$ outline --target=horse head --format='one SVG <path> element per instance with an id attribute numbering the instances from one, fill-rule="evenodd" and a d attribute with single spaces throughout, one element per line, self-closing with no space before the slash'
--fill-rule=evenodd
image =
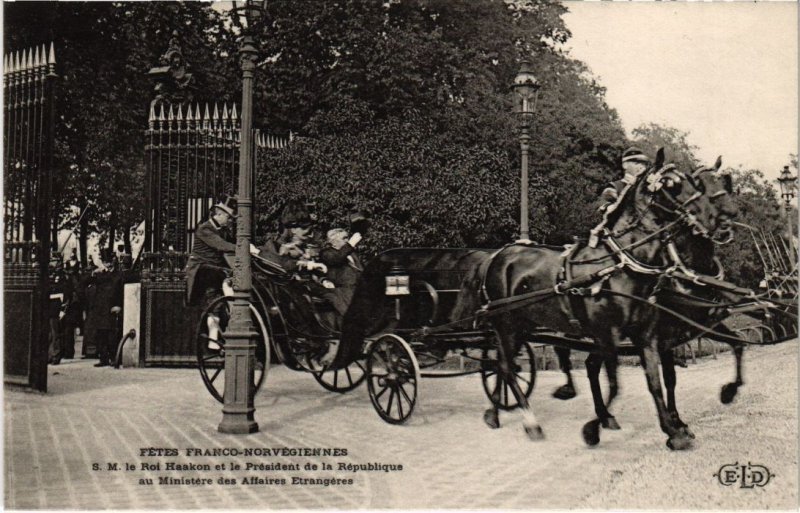
<path id="1" fill-rule="evenodd" d="M 732 221 L 737 215 L 737 207 L 732 196 L 733 190 L 731 174 L 719 172 L 722 162 L 719 156 L 713 166 L 701 166 L 692 171 L 691 176 L 700 191 L 709 198 L 710 202 L 715 209 L 715 217 L 716 223 L 710 239 L 717 244 L 725 244 L 732 241 L 734 234 Z"/>
<path id="2" fill-rule="evenodd" d="M 721 215 L 719 210 L 712 202 L 709 196 L 701 187 L 701 182 L 695 180 L 692 176 L 681 171 L 672 164 L 665 164 L 663 148 L 658 150 L 655 161 L 652 166 L 639 176 L 633 184 L 626 190 L 612 214 L 605 220 L 613 234 L 620 235 L 638 229 L 651 237 L 662 233 L 662 239 L 689 230 L 695 235 L 711 238 L 719 228 Z"/>

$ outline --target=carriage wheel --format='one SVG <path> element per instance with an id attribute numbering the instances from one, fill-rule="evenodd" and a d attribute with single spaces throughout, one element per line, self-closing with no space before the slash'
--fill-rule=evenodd
<path id="1" fill-rule="evenodd" d="M 497 356 L 497 349 L 483 350 L 483 361 L 481 367 L 481 375 L 484 391 L 493 404 L 500 409 L 510 411 L 520 406 L 513 393 L 509 384 L 499 373 L 499 364 Z M 526 398 L 529 398 L 533 390 L 535 378 L 535 359 L 531 343 L 523 342 L 520 347 L 514 359 L 514 372 L 515 378 Z M 494 399 L 494 392 L 500 386 L 498 403 Z M 491 357 L 490 352 L 495 356 Z"/>
<path id="2" fill-rule="evenodd" d="M 415 356 L 407 342 L 400 337 L 389 333 L 376 340 L 370 347 L 368 352 L 366 373 L 369 395 L 372 403 L 378 413 L 383 420 L 392 424 L 400 424 L 405 422 L 412 413 L 417 399 L 418 385 L 420 377 L 419 365 Z"/>
<path id="3" fill-rule="evenodd" d="M 224 402 L 223 398 L 225 382 L 225 360 L 224 351 L 212 351 L 208 349 L 208 331 L 206 317 L 223 302 L 225 307 L 229 313 L 233 297 L 219 297 L 206 307 L 201 315 L 195 340 L 198 365 L 202 380 L 210 394 L 219 402 Z M 262 384 L 267 372 L 269 360 L 269 352 L 266 340 L 269 334 L 263 319 L 254 306 L 250 304 L 250 310 L 255 329 L 258 334 L 256 338 L 256 361 L 254 373 L 254 394 L 258 391 Z M 222 328 L 220 335 L 224 344 L 225 333 Z"/>
<path id="4" fill-rule="evenodd" d="M 356 360 L 348 366 L 340 369 L 332 370 L 326 370 L 318 373 L 314 373 L 313 376 L 320 385 L 327 390 L 339 393 L 344 393 L 352 390 L 359 386 L 366 378 L 366 369 L 363 362 Z"/>

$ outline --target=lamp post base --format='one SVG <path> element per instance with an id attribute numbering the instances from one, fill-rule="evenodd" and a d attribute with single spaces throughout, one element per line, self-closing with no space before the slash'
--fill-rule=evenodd
<path id="1" fill-rule="evenodd" d="M 259 431 L 259 427 L 257 423 L 254 419 L 254 409 L 249 409 L 249 412 L 228 412 L 223 409 L 223 418 L 221 422 L 218 426 L 219 433 L 234 434 L 251 434 Z"/>

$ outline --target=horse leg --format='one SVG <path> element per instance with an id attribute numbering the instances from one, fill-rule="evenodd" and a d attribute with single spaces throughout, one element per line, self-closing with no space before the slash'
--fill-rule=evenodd
<path id="1" fill-rule="evenodd" d="M 522 391 L 516 379 L 513 359 L 519 347 L 521 334 L 516 332 L 506 319 L 499 319 L 496 328 L 499 340 L 498 355 L 498 384 L 502 378 L 508 384 L 521 409 L 523 416 L 523 426 L 528 437 L 532 440 L 544 439 L 544 434 L 530 405 L 527 398 Z M 491 427 L 499 427 L 497 401 L 499 392 L 494 392 L 492 407 L 484 412 L 484 421 Z M 531 362 L 534 374 L 535 372 L 535 362 Z"/>
<path id="2" fill-rule="evenodd" d="M 571 372 L 572 367 L 570 357 L 570 348 L 555 347 L 554 349 L 558 357 L 560 368 L 567 378 L 567 383 L 556 389 L 553 393 L 553 397 L 562 400 L 567 400 L 575 397 L 576 393 Z"/>
<path id="3" fill-rule="evenodd" d="M 741 343 L 726 341 L 732 348 L 735 356 L 736 366 L 736 380 L 723 386 L 720 393 L 720 399 L 723 404 L 728 404 L 733 401 L 738 391 L 738 387 L 744 384 L 742 377 L 742 362 L 744 345 Z M 714 329 L 733 337 L 738 336 L 722 324 Z"/>
<path id="4" fill-rule="evenodd" d="M 679 416 L 677 409 L 675 396 L 676 376 L 674 364 L 674 351 L 669 349 L 660 353 L 662 374 L 665 387 L 667 391 L 667 409 L 672 417 L 674 424 L 688 436 L 695 439 L 695 436 Z"/>
<path id="5" fill-rule="evenodd" d="M 595 411 L 597 418 L 586 423 L 581 431 L 585 442 L 589 445 L 596 445 L 600 442 L 599 429 L 601 425 L 605 428 L 614 429 L 620 429 L 614 418 L 609 412 L 603 398 L 601 386 L 599 378 L 601 367 L 606 360 L 605 356 L 594 353 L 590 353 L 586 360 L 587 375 L 589 380 Z M 615 359 L 612 371 L 614 382 L 616 382 L 616 372 Z M 609 399 L 609 403 L 616 394 L 616 383 Z"/>
<path id="6" fill-rule="evenodd" d="M 659 418 L 660 426 L 663 432 L 668 434 L 667 446 L 673 450 L 683 450 L 691 447 L 691 439 L 675 425 L 671 416 L 668 411 L 664 401 L 658 367 L 659 361 L 659 353 L 652 347 L 648 345 L 643 347 L 640 358 L 647 378 L 648 388 L 655 403 Z"/>
<path id="7" fill-rule="evenodd" d="M 618 358 L 616 354 L 612 355 L 608 355 L 604 360 L 607 376 L 609 383 L 609 396 L 606 402 L 606 413 L 611 405 L 611 404 L 618 394 L 619 388 L 617 376 Z M 609 413 L 605 423 L 602 424 L 605 429 L 617 430 L 621 429 L 614 416 Z"/>

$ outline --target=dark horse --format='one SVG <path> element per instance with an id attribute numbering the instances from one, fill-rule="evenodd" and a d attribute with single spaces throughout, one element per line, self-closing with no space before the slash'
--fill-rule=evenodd
<path id="1" fill-rule="evenodd" d="M 738 294 L 732 290 L 731 284 L 722 282 L 723 271 L 714 254 L 715 245 L 729 242 L 733 238 L 728 223 L 713 238 L 698 230 L 677 234 L 668 244 L 669 262 L 684 278 L 662 276 L 663 286 L 658 286 L 656 302 L 690 321 L 706 326 L 712 330 L 705 336 L 731 345 L 735 356 L 736 379 L 722 387 L 720 397 L 724 404 L 730 403 L 743 383 L 742 372 L 743 341 L 721 322 L 726 315 L 726 306 L 741 300 L 748 291 L 740 288 Z M 672 349 L 702 334 L 704 330 L 668 313 L 663 313 L 654 334 L 659 340 L 661 366 L 667 395 L 667 408 L 675 423 L 680 426 L 690 438 L 694 436 L 679 416 L 675 400 L 676 379 Z M 732 189 L 729 175 L 715 176 L 721 165 L 721 159 L 717 159 L 714 167 L 699 167 L 691 173 L 698 186 L 724 216 L 731 219 L 737 214 L 730 195 Z M 556 390 L 553 395 L 560 399 L 568 399 L 575 396 L 571 373 L 570 348 L 558 347 L 556 351 L 561 368 L 567 377 L 567 383 Z M 605 361 L 609 378 L 610 395 L 616 395 L 618 390 L 615 376 L 616 359 Z M 598 423 L 602 417 L 598 416 L 598 421 L 588 424 L 584 432 L 587 443 L 593 444 L 599 441 Z M 588 372 L 597 373 L 602 361 L 596 354 L 590 354 L 586 362 Z M 686 279 L 701 276 L 705 283 Z M 593 388 L 592 392 L 599 396 L 599 392 Z"/>
<path id="2" fill-rule="evenodd" d="M 658 369 L 659 355 L 664 352 L 655 334 L 660 318 L 659 311 L 651 306 L 667 260 L 667 241 L 677 236 L 698 232 L 711 235 L 727 227 L 730 213 L 722 212 L 694 178 L 663 164 L 663 151 L 659 151 L 655 165 L 628 188 L 608 215 L 602 228 L 587 245 L 580 245 L 566 252 L 547 247 L 523 245 L 508 246 L 494 255 L 485 272 L 484 290 L 488 300 L 487 315 L 500 340 L 500 374 L 509 384 L 523 411 L 525 430 L 532 439 L 542 438 L 542 431 L 528 402 L 513 377 L 513 358 L 522 342 L 542 327 L 565 333 L 589 333 L 595 342 L 592 352 L 598 352 L 597 363 L 610 365 L 610 376 L 615 377 L 617 348 L 624 339 L 630 339 L 641 358 L 650 391 L 655 402 L 662 430 L 669 435 L 668 446 L 685 449 L 690 443 L 690 435 L 677 417 L 670 413 L 664 401 Z M 594 365 L 588 371 L 598 419 L 586 425 L 597 423 L 612 429 L 618 427 L 608 408 L 616 395 L 613 391 L 607 403 L 603 403 L 599 385 L 599 365 Z M 489 427 L 499 427 L 498 409 L 494 406 L 483 415 Z M 572 262 L 566 274 L 564 263 L 568 259 Z M 548 289 L 556 293 L 537 295 Z"/>

